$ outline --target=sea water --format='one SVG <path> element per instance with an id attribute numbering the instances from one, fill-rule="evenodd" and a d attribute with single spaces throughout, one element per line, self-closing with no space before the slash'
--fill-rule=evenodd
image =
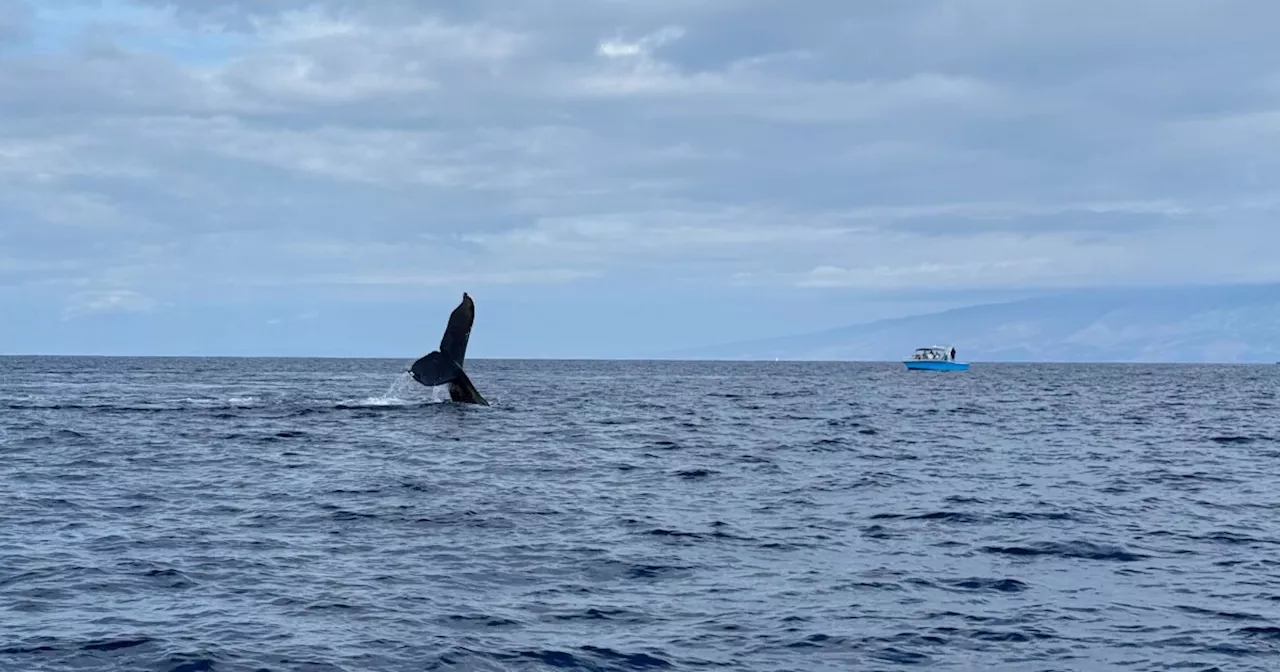
<path id="1" fill-rule="evenodd" d="M 1276 670 L 1280 662 L 1280 366 L 975 365 L 966 373 L 907 372 L 901 364 L 469 361 L 467 370 L 492 407 L 457 405 L 403 377 L 405 362 L 393 360 L 0 358 L 0 670 L 314 671 L 485 670 Z"/>

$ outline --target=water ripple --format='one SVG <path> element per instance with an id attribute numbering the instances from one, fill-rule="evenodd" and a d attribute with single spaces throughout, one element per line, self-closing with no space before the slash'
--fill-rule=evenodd
<path id="1" fill-rule="evenodd" d="M 0 358 L 0 670 L 209 671 L 590 670 L 1086 670 L 1271 670 L 1280 666 L 1280 494 L 1280 399 L 1274 367 L 981 365 L 964 375 L 910 375 L 896 365 L 811 363 L 475 362 L 468 367 L 493 407 L 457 407 L 431 391 L 396 382 L 405 362 L 370 360 Z"/>

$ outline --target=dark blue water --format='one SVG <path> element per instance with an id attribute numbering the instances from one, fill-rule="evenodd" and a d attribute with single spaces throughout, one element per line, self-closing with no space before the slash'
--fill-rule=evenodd
<path id="1" fill-rule="evenodd" d="M 494 405 L 488 409 L 435 402 L 429 389 L 395 383 L 405 361 L 2 358 L 0 370 L 0 669 L 8 671 L 471 670 L 1280 670 L 1280 367 L 977 365 L 967 374 L 908 373 L 899 365 L 812 363 L 662 363 L 472 362 L 472 379 Z"/>

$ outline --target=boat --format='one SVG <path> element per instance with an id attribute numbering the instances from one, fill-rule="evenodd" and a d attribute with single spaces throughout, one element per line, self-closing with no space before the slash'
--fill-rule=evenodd
<path id="1" fill-rule="evenodd" d="M 908 370 L 961 371 L 969 370 L 969 363 L 956 361 L 952 358 L 953 348 L 935 345 L 917 348 L 911 356 L 903 362 Z"/>

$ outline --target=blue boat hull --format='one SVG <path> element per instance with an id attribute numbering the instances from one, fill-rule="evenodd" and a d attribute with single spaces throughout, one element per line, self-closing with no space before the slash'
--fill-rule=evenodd
<path id="1" fill-rule="evenodd" d="M 969 363 L 951 361 L 935 360 L 907 360 L 903 362 L 908 370 L 957 371 L 965 371 L 969 369 Z"/>

